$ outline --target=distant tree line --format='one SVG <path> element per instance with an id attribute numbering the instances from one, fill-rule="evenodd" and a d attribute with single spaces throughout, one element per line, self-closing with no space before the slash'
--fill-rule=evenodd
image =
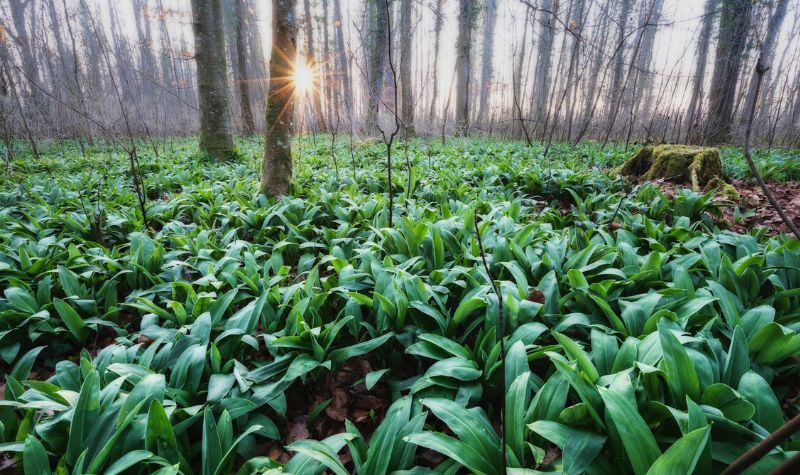
<path id="1" fill-rule="evenodd" d="M 663 0 L 304 0 L 291 3 L 292 40 L 297 60 L 309 63 L 317 74 L 316 87 L 293 96 L 295 133 L 344 131 L 377 136 L 382 125 L 398 118 L 403 136 L 419 134 L 485 135 L 551 142 L 591 140 L 626 142 L 661 141 L 717 144 L 735 142 L 743 136 L 750 104 L 755 99 L 754 67 L 761 50 L 767 69 L 752 131 L 757 145 L 800 147 L 800 5 L 789 0 L 705 0 L 701 16 L 672 18 Z M 250 0 L 8 0 L 0 5 L 0 132 L 5 140 L 80 137 L 89 142 L 112 135 L 163 136 L 199 133 L 206 147 L 231 147 L 226 136 L 264 134 L 269 116 L 270 85 L 268 45 L 274 44 L 269 23 L 273 3 Z M 656 56 L 671 42 L 676 30 L 692 36 L 673 65 Z M 394 54 L 396 71 L 390 71 L 389 50 Z"/>

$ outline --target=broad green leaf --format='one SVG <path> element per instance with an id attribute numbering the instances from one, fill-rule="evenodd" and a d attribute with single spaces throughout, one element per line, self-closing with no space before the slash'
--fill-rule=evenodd
<path id="1" fill-rule="evenodd" d="M 695 468 L 701 456 L 708 441 L 711 428 L 708 426 L 704 428 L 697 429 L 685 435 L 668 448 L 655 462 L 647 472 L 647 475 L 682 475 L 694 473 Z"/>
<path id="2" fill-rule="evenodd" d="M 564 466 L 563 473 L 568 474 L 579 474 L 585 471 L 600 452 L 606 441 L 606 437 L 589 431 L 574 428 L 552 421 L 537 421 L 529 425 L 530 429 L 562 449 L 562 458 Z"/>
<path id="3" fill-rule="evenodd" d="M 599 388 L 601 396 L 605 404 L 607 415 L 613 422 L 623 444 L 634 471 L 638 475 L 646 474 L 650 467 L 662 455 L 655 438 L 633 402 L 626 399 L 623 395 L 616 391 L 603 388 Z"/>

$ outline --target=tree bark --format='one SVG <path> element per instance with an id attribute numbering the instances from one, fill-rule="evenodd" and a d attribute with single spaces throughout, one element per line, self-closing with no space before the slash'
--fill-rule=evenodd
<path id="1" fill-rule="evenodd" d="M 765 73 L 769 71 L 772 65 L 775 52 L 776 41 L 787 12 L 788 0 L 777 0 L 774 12 L 769 19 L 766 36 L 763 41 L 760 56 L 761 65 L 766 69 Z M 749 111 L 752 105 L 756 100 L 756 80 L 752 80 L 749 85 L 745 105 L 746 103 L 745 111 Z M 742 123 L 746 125 L 748 118 L 747 113 L 742 116 Z"/>
<path id="2" fill-rule="evenodd" d="M 471 63 L 472 35 L 477 9 L 477 0 L 459 0 L 458 37 L 456 47 L 457 52 L 456 95 L 456 135 L 465 136 L 469 134 L 471 101 L 470 92 L 470 86 L 472 70 Z"/>
<path id="3" fill-rule="evenodd" d="M 305 20 L 305 33 L 307 66 L 317 76 L 319 73 L 315 58 L 315 48 L 314 44 L 313 19 L 309 0 L 304 0 Z M 320 133 L 328 133 L 328 127 L 322 109 L 320 90 L 323 86 L 323 81 L 319 81 L 316 76 L 311 88 L 308 92 L 311 96 L 311 102 Z"/>
<path id="4" fill-rule="evenodd" d="M 40 84 L 39 75 L 38 59 L 33 39 L 36 32 L 34 27 L 28 28 L 28 18 L 35 18 L 35 12 L 33 11 L 34 3 L 30 0 L 10 0 L 9 3 L 11 17 L 16 33 L 14 39 L 18 47 L 22 69 L 27 77 L 37 84 Z M 35 87 L 31 87 L 32 95 L 36 108 L 42 107 L 41 95 Z M 17 89 L 16 93 L 21 94 L 24 92 Z M 31 11 L 27 11 L 29 6 Z"/>
<path id="5" fill-rule="evenodd" d="M 536 115 L 535 128 L 542 123 L 542 119 L 547 116 L 547 111 L 551 79 L 552 59 L 552 54 L 555 36 L 554 25 L 556 14 L 553 10 L 553 5 L 552 0 L 543 0 L 541 10 L 539 13 L 541 30 L 539 35 L 541 39 L 537 51 L 536 75 L 535 88 L 536 92 L 532 96 L 532 109 Z"/>
<path id="6" fill-rule="evenodd" d="M 198 95 L 200 114 L 200 151 L 212 156 L 218 160 L 225 160 L 235 153 L 231 128 L 228 94 L 226 56 L 223 26 L 222 7 L 220 1 L 192 0 L 193 28 L 195 43 L 195 57 L 197 68 Z"/>
<path id="7" fill-rule="evenodd" d="M 386 56 L 388 44 L 388 15 L 386 5 L 387 0 L 370 0 L 370 15 L 374 15 L 373 31 L 370 32 L 372 46 L 369 51 L 368 92 L 367 108 L 365 116 L 365 125 L 368 131 L 377 131 L 377 120 L 379 120 L 379 109 L 384 83 L 386 64 Z"/>
<path id="8" fill-rule="evenodd" d="M 348 108 L 353 108 L 353 96 L 348 55 L 344 38 L 344 26 L 341 8 L 341 0 L 334 0 L 333 5 L 334 11 L 333 16 L 336 41 L 336 48 L 338 52 L 336 56 L 336 76 L 341 78 L 342 87 L 345 100 Z"/>
<path id="9" fill-rule="evenodd" d="M 414 117 L 413 90 L 411 68 L 413 53 L 413 39 L 411 23 L 412 23 L 412 4 L 411 0 L 401 0 L 400 13 L 401 36 L 400 43 L 400 76 L 401 98 L 401 120 L 403 124 L 405 137 L 412 136 L 415 134 L 414 125 Z"/>
<path id="10" fill-rule="evenodd" d="M 250 96 L 249 81 L 247 71 L 246 13 L 245 11 L 244 0 L 235 0 L 235 36 L 237 63 L 236 78 L 239 85 L 239 99 L 242 118 L 243 130 L 244 135 L 252 135 L 255 131 L 255 124 L 251 105 Z"/>
<path id="11" fill-rule="evenodd" d="M 710 104 L 708 117 L 705 123 L 705 137 L 707 142 L 711 144 L 719 144 L 729 141 L 731 132 L 733 108 L 736 96 L 737 82 L 742 63 L 742 54 L 746 45 L 747 35 L 750 23 L 752 5 L 750 0 L 722 0 L 719 37 L 716 51 L 715 66 L 711 84 Z"/>
<path id="12" fill-rule="evenodd" d="M 436 105 L 439 93 L 439 78 L 438 74 L 439 64 L 439 54 L 441 39 L 441 33 L 444 21 L 443 12 L 443 6 L 444 0 L 436 0 L 435 20 L 434 31 L 434 45 L 433 52 L 434 58 L 432 70 L 433 74 L 432 79 L 433 85 L 431 101 L 429 108 L 429 121 L 433 121 L 435 113 Z"/>
<path id="13" fill-rule="evenodd" d="M 478 121 L 482 123 L 485 122 L 489 111 L 489 100 L 493 71 L 494 30 L 496 18 L 496 0 L 486 0 L 484 13 L 482 62 L 480 99 L 479 106 Z"/>
<path id="14" fill-rule="evenodd" d="M 719 4 L 720 0 L 706 0 L 702 22 L 701 31 L 699 36 L 697 58 L 690 102 L 687 111 L 688 116 L 687 123 L 688 124 L 686 141 L 692 143 L 700 140 L 698 132 L 702 118 L 703 86 L 705 79 L 708 56 L 717 8 Z"/>
<path id="15" fill-rule="evenodd" d="M 291 137 L 293 132 L 294 96 L 294 87 L 291 79 L 295 68 L 297 24 L 295 14 L 296 0 L 272 0 L 273 15 L 272 22 L 273 41 L 270 62 L 270 86 L 265 115 L 265 143 L 260 190 L 262 194 L 272 197 L 289 195 L 292 174 Z"/>

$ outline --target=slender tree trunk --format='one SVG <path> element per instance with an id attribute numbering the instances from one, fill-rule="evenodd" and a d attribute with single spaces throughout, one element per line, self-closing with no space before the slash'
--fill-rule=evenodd
<path id="1" fill-rule="evenodd" d="M 486 121 L 489 111 L 489 99 L 493 73 L 494 43 L 494 32 L 497 10 L 496 0 L 486 0 L 484 12 L 482 62 L 480 98 L 479 106 L 478 121 L 482 123 Z"/>
<path id="2" fill-rule="evenodd" d="M 332 112 L 337 106 L 334 100 L 334 89 L 339 94 L 338 86 L 335 82 L 335 77 L 331 72 L 332 58 L 330 50 L 329 21 L 328 22 L 329 0 L 322 0 L 322 8 L 323 12 L 322 21 L 323 26 L 322 39 L 323 57 L 325 60 L 322 65 L 322 69 L 321 73 L 325 84 L 325 105 L 324 109 L 327 123 L 331 125 L 332 133 L 336 134 L 338 131 L 338 127 L 340 120 L 339 111 L 335 110 L 335 123 L 331 118 Z"/>
<path id="3" fill-rule="evenodd" d="M 535 111 L 536 117 L 534 128 L 538 128 L 539 124 L 546 119 L 548 106 L 549 92 L 551 85 L 552 53 L 553 52 L 555 35 L 554 25 L 556 17 L 556 13 L 553 8 L 553 4 L 552 0 L 542 0 L 542 5 L 541 10 L 538 14 L 540 18 L 540 41 L 537 50 L 537 55 L 535 89 L 535 94 L 532 94 L 532 111 Z"/>
<path id="4" fill-rule="evenodd" d="M 434 42 L 433 55 L 434 57 L 432 70 L 433 74 L 432 79 L 433 85 L 431 101 L 429 108 L 429 121 L 433 121 L 435 113 L 437 100 L 439 93 L 439 77 L 438 73 L 439 65 L 439 54 L 441 39 L 441 34 L 444 21 L 443 12 L 443 6 L 444 0 L 436 0 L 435 20 L 434 31 Z"/>
<path id="5" fill-rule="evenodd" d="M 349 59 L 344 38 L 344 26 L 341 7 L 341 0 L 333 0 L 333 5 L 334 11 L 333 16 L 336 41 L 336 48 L 337 52 L 336 59 L 336 76 L 341 78 L 342 87 L 345 101 L 348 108 L 353 108 L 353 99 L 352 82 L 350 74 Z M 352 123 L 352 114 L 350 114 L 350 119 Z"/>
<path id="6" fill-rule="evenodd" d="M 367 14 L 374 15 L 373 29 L 370 33 L 372 45 L 369 51 L 369 76 L 368 97 L 365 124 L 368 131 L 377 131 L 377 122 L 379 118 L 379 112 L 380 100 L 383 90 L 386 66 L 386 57 L 388 45 L 388 15 L 386 5 L 387 0 L 370 0 L 369 6 L 371 11 Z"/>
<path id="7" fill-rule="evenodd" d="M 713 32 L 716 13 L 720 0 L 706 0 L 702 22 L 701 31 L 699 36 L 697 58 L 692 88 L 692 93 L 687 112 L 688 116 L 687 121 L 687 142 L 695 142 L 700 140 L 699 134 L 700 124 L 702 120 L 703 86 L 705 80 L 709 49 Z"/>
<path id="8" fill-rule="evenodd" d="M 239 98 L 244 135 L 249 136 L 255 132 L 255 124 L 251 104 L 249 82 L 247 71 L 247 64 L 246 17 L 244 0 L 235 0 L 235 36 L 237 63 L 236 79 L 239 84 Z"/>
<path id="9" fill-rule="evenodd" d="M 308 66 L 317 76 L 319 73 L 315 58 L 315 53 L 313 20 L 309 0 L 304 0 L 305 20 L 306 55 Z M 311 101 L 314 113 L 320 132 L 323 133 L 328 133 L 328 127 L 322 109 L 320 90 L 323 86 L 324 81 L 319 81 L 316 76 L 314 82 L 308 92 L 311 96 Z"/>
<path id="10" fill-rule="evenodd" d="M 16 34 L 14 38 L 20 57 L 22 69 L 27 77 L 37 84 L 40 83 L 38 55 L 34 46 L 35 24 L 28 28 L 28 20 L 31 19 L 35 21 L 36 14 L 33 10 L 35 5 L 31 0 L 9 0 L 9 6 L 12 20 Z M 36 108 L 42 107 L 41 94 L 35 87 L 31 87 L 33 101 Z M 19 95 L 25 93 L 17 88 L 16 94 Z"/>
<path id="11" fill-rule="evenodd" d="M 231 128 L 228 94 L 226 56 L 221 3 L 216 1 L 192 0 L 193 26 L 195 41 L 195 57 L 197 68 L 197 78 L 200 115 L 200 150 L 219 160 L 225 160 L 235 153 Z"/>
<path id="12" fill-rule="evenodd" d="M 457 65 L 456 82 L 456 135 L 465 136 L 469 134 L 471 101 L 470 86 L 472 71 L 471 61 L 472 39 L 475 19 L 478 8 L 477 0 L 459 0 L 458 37 L 456 47 L 457 56 L 456 61 Z"/>
<path id="13" fill-rule="evenodd" d="M 270 86 L 265 115 L 265 143 L 260 190 L 262 194 L 273 197 L 289 195 L 292 174 L 291 137 L 293 130 L 292 123 L 294 111 L 294 87 L 289 73 L 295 68 L 297 24 L 295 14 L 296 0 L 272 0 L 273 15 L 272 22 L 273 43 L 270 61 Z"/>
<path id="14" fill-rule="evenodd" d="M 400 76 L 401 98 L 401 120 L 404 127 L 404 134 L 406 138 L 415 134 L 414 125 L 414 111 L 411 67 L 413 55 L 413 38 L 411 25 L 412 21 L 412 0 L 401 0 L 400 13 L 401 39 L 400 44 Z"/>
<path id="15" fill-rule="evenodd" d="M 715 61 L 715 67 L 711 83 L 710 104 L 709 113 L 705 123 L 705 139 L 712 144 L 719 144 L 728 141 L 731 133 L 733 108 L 736 96 L 737 80 L 742 64 L 742 54 L 746 45 L 747 35 L 750 23 L 752 4 L 749 0 L 722 0 L 722 11 L 720 21 L 720 29 Z"/>
<path id="16" fill-rule="evenodd" d="M 777 0 L 774 12 L 769 19 L 766 36 L 763 41 L 760 60 L 762 61 L 761 65 L 766 69 L 765 73 L 770 70 L 774 57 L 777 38 L 780 31 L 787 12 L 788 0 Z M 752 108 L 751 106 L 756 100 L 756 90 L 757 80 L 750 81 L 745 102 L 746 106 L 744 111 L 748 111 Z M 748 119 L 747 114 L 743 114 L 741 119 L 743 124 L 746 124 Z"/>
<path id="17" fill-rule="evenodd" d="M 664 0 L 652 0 L 649 7 L 643 5 L 642 14 L 642 22 L 640 26 L 643 30 L 643 36 L 640 54 L 638 55 L 636 68 L 637 72 L 636 76 L 637 80 L 636 88 L 641 94 L 639 97 L 644 99 L 636 102 L 636 110 L 643 103 L 646 107 L 651 103 L 653 88 L 653 75 L 650 70 L 658 25 L 661 19 L 662 11 Z"/>
<path id="18" fill-rule="evenodd" d="M 613 75 L 611 83 L 611 91 L 608 110 L 606 117 L 606 122 L 612 122 L 612 117 L 620 108 L 623 95 L 623 83 L 625 76 L 625 61 L 624 46 L 627 33 L 626 31 L 631 9 L 632 0 L 622 0 L 620 3 L 620 13 L 617 22 L 618 27 L 617 34 L 617 44 L 620 51 L 615 59 L 614 66 Z"/>
<path id="19" fill-rule="evenodd" d="M 526 124 L 523 122 L 525 119 L 522 104 L 522 90 L 523 76 L 522 78 L 523 65 L 525 62 L 529 31 L 531 10 L 530 8 L 526 8 L 525 20 L 522 41 L 519 54 L 517 56 L 516 51 L 512 51 L 512 57 L 514 60 L 512 67 L 512 92 L 511 96 L 512 102 L 511 106 L 512 116 L 517 118 L 519 127 L 512 127 L 512 131 L 515 135 L 520 128 L 525 133 L 526 139 L 530 142 Z"/>

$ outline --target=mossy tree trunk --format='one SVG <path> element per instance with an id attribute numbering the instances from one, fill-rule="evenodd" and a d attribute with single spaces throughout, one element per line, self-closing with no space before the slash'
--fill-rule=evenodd
<path id="1" fill-rule="evenodd" d="M 270 60 L 270 85 L 265 114 L 265 143 L 260 190 L 262 194 L 272 197 L 289 195 L 292 172 L 291 146 L 292 124 L 294 109 L 294 85 L 292 80 L 296 55 L 296 46 L 297 24 L 295 14 L 296 0 L 272 0 L 273 13 L 272 24 L 273 42 Z"/>
<path id="2" fill-rule="evenodd" d="M 225 42 L 223 28 L 222 4 L 218 1 L 192 0 L 193 29 L 195 41 L 195 58 L 197 67 L 198 98 L 200 113 L 200 151 L 212 156 L 218 160 L 225 160 L 233 154 L 234 150 L 229 107 Z"/>

